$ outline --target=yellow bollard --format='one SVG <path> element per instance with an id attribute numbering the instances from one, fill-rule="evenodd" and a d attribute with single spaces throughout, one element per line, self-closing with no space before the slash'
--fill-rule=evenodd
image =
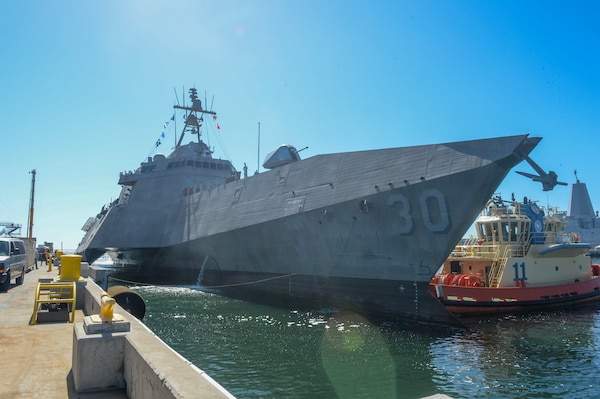
<path id="1" fill-rule="evenodd" d="M 61 258 L 63 254 L 63 252 L 59 250 L 56 250 L 55 253 L 56 265 L 58 268 L 58 272 L 60 276 L 61 273 Z"/>
<path id="2" fill-rule="evenodd" d="M 84 328 L 88 334 L 102 332 L 128 332 L 130 329 L 130 325 L 122 315 L 113 312 L 117 301 L 106 292 L 102 292 L 100 299 L 100 309 L 99 314 L 92 314 L 89 318 L 90 323 L 85 323 Z"/>
<path id="3" fill-rule="evenodd" d="M 140 296 L 138 292 L 134 291 L 127 287 L 123 286 L 112 286 L 107 289 L 107 293 L 110 297 L 114 298 L 118 305 L 119 305 L 125 310 L 140 320 L 144 318 L 146 307 L 144 299 Z"/>
<path id="4" fill-rule="evenodd" d="M 61 257 L 61 266 L 60 275 L 58 279 L 62 281 L 66 280 L 71 281 L 79 281 L 81 278 L 81 263 L 82 255 L 67 255 L 63 254 Z"/>
<path id="5" fill-rule="evenodd" d="M 48 270 L 46 271 L 51 272 L 52 270 L 52 257 L 48 252 L 46 255 L 46 261 L 48 265 Z"/>
<path id="6" fill-rule="evenodd" d="M 110 297 L 108 294 L 104 293 L 101 296 L 101 305 L 100 316 L 101 320 L 105 323 L 113 321 L 113 309 L 116 302 L 114 298 Z"/>

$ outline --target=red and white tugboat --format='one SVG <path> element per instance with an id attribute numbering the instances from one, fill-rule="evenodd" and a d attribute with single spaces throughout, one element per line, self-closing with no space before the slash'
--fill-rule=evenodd
<path id="1" fill-rule="evenodd" d="M 552 214 L 546 215 L 544 210 L 525 198 L 523 202 L 512 201 L 508 203 L 497 197 L 490 201 L 475 224 L 477 237 L 457 246 L 444 263 L 439 274 L 433 277 L 430 284 L 430 291 L 455 315 L 471 315 L 489 313 L 521 311 L 571 305 L 600 299 L 600 266 L 593 264 L 589 255 L 590 244 L 580 243 L 577 234 L 565 235 L 566 223 L 565 219 Z"/>

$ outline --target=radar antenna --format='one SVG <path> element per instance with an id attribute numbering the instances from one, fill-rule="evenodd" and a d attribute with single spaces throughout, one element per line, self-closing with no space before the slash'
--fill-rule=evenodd
<path id="1" fill-rule="evenodd" d="M 188 112 L 185 117 L 184 127 L 176 146 L 179 147 L 183 140 L 185 133 L 188 132 L 197 136 L 199 142 L 200 142 L 201 132 L 201 127 L 204 120 L 202 115 L 207 114 L 216 115 L 216 112 L 206 110 L 202 108 L 202 101 L 198 98 L 198 94 L 196 88 L 189 88 L 189 97 L 191 100 L 191 106 L 186 106 L 174 105 L 174 109 L 182 109 Z"/>

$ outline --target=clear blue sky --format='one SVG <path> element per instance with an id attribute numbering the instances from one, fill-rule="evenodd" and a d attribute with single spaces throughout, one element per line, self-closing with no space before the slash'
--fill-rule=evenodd
<path id="1" fill-rule="evenodd" d="M 560 180 L 574 183 L 573 169 L 588 186 L 595 209 L 600 208 L 597 155 L 600 142 L 600 7 L 596 2 L 530 1 L 282 1 L 278 0 L 172 1 L 4 1 L 0 6 L 0 39 L 2 47 L 0 110 L 2 118 L 0 192 L 0 220 L 21 223 L 26 235 L 32 168 L 37 170 L 33 236 L 73 250 L 83 236 L 82 224 L 119 193 L 118 172 L 135 169 L 148 155 L 173 111 L 175 96 L 193 85 L 212 102 L 222 130 L 209 137 L 217 157 L 230 158 L 239 171 L 246 161 L 251 171 L 257 168 L 257 124 L 261 124 L 261 157 L 283 142 L 307 148 L 302 157 L 324 153 L 403 146 L 527 133 L 544 138 L 531 155 L 544 169 L 557 171 Z M 513 192 L 567 210 L 570 187 L 557 187 L 553 192 L 543 193 L 540 185 L 512 172 L 499 190 L 506 198 Z M 168 154 L 172 145 L 172 133 L 157 151 Z M 521 164 L 516 170 L 533 171 L 529 165 Z"/>

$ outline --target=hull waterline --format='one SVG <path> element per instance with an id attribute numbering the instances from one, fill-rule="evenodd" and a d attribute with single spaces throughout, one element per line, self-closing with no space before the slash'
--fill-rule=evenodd
<path id="1" fill-rule="evenodd" d="M 498 313 L 527 312 L 537 310 L 544 310 L 574 306 L 600 300 L 600 277 L 592 280 L 564 285 L 544 287 L 514 287 L 498 288 L 476 287 L 457 287 L 439 286 L 435 288 L 435 294 L 450 312 L 459 316 L 484 315 Z"/>

